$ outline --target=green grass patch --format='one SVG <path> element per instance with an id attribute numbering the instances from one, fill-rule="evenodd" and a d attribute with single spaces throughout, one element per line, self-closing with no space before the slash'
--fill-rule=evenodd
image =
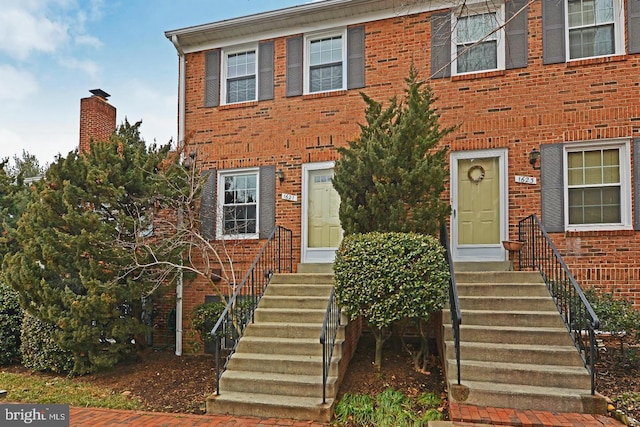
<path id="1" fill-rule="evenodd" d="M 63 377 L 42 377 L 35 375 L 0 372 L 0 389 L 7 390 L 6 400 L 10 402 L 25 402 L 39 404 L 66 404 L 79 407 L 93 407 L 130 410 L 141 409 L 140 401 L 122 395 L 111 390 L 97 387 L 87 383 L 76 381 Z"/>

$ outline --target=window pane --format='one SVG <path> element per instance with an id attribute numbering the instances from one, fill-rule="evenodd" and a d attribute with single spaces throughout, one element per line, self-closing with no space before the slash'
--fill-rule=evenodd
<path id="1" fill-rule="evenodd" d="M 310 46 L 310 66 L 325 64 L 333 62 L 342 61 L 342 37 L 339 36 L 319 40 L 311 41 Z"/>
<path id="2" fill-rule="evenodd" d="M 467 46 L 458 45 L 457 72 L 461 73 L 495 69 L 497 68 L 497 41 L 489 41 L 477 45 L 463 53 Z"/>
<path id="3" fill-rule="evenodd" d="M 228 80 L 227 93 L 227 102 L 230 103 L 253 101 L 256 99 L 256 86 L 255 77 L 232 80 Z"/>
<path id="4" fill-rule="evenodd" d="M 313 67 L 310 71 L 310 92 L 334 90 L 342 89 L 343 85 L 342 64 L 337 65 L 333 65 L 322 67 Z"/>

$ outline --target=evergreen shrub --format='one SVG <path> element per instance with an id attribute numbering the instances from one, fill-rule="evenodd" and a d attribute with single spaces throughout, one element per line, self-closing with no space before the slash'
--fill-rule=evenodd
<path id="1" fill-rule="evenodd" d="M 22 323 L 23 313 L 19 304 L 18 293 L 12 288 L 4 283 L 0 282 L 0 365 L 11 364 L 19 361 L 20 357 L 20 332 Z"/>
<path id="2" fill-rule="evenodd" d="M 21 335 L 21 342 L 20 349 L 23 365 L 32 370 L 37 371 L 70 372 L 74 366 L 74 360 L 72 352 L 61 349 L 54 339 L 54 335 L 57 331 L 56 326 L 42 321 L 26 311 L 22 322 Z"/>

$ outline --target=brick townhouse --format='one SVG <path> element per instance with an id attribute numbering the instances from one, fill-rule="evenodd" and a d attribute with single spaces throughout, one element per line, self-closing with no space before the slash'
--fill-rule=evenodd
<path id="1" fill-rule="evenodd" d="M 505 260 L 509 256 L 500 241 L 517 239 L 518 220 L 537 213 L 583 289 L 594 286 L 640 303 L 640 168 L 633 165 L 640 156 L 640 0 L 510 0 L 464 3 L 385 0 L 327 0 L 166 32 L 177 51 L 179 63 L 178 135 L 210 177 L 202 208 L 213 210 L 223 207 L 234 216 L 218 215 L 204 227 L 212 240 L 231 242 L 250 261 L 275 223 L 294 231 L 294 262 L 331 262 L 342 235 L 337 214 L 339 199 L 331 184 L 332 169 L 338 156 L 336 149 L 356 137 L 365 114 L 361 91 L 380 102 L 401 94 L 412 62 L 435 93 L 442 126 L 460 126 L 441 143 L 450 147 L 451 246 L 455 260 Z M 185 289 L 185 309 L 204 300 L 206 284 Z"/>

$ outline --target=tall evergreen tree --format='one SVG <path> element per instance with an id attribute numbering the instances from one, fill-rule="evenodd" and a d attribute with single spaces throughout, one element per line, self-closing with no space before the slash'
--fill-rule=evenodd
<path id="1" fill-rule="evenodd" d="M 407 81 L 404 104 L 393 97 L 387 109 L 364 93 L 362 96 L 367 105 L 365 112 L 366 124 L 360 125 L 361 135 L 339 150 L 341 157 L 336 163 L 333 185 L 341 198 L 339 212 L 341 223 L 345 233 L 390 232 L 415 232 L 434 235 L 450 211 L 449 205 L 440 198 L 448 178 L 447 165 L 447 147 L 436 148 L 442 137 L 453 131 L 453 127 L 440 129 L 438 122 L 440 116 L 432 105 L 435 99 L 430 89 L 419 81 L 416 69 L 412 65 Z"/>
<path id="2" fill-rule="evenodd" d="M 166 157 L 169 146 L 147 148 L 139 133 L 140 122 L 133 125 L 125 122 L 108 142 L 93 143 L 88 154 L 72 152 L 65 158 L 60 157 L 48 169 L 40 191 L 34 194 L 17 227 L 18 251 L 5 257 L 3 268 L 6 279 L 20 294 L 22 306 L 42 320 L 57 326 L 53 339 L 64 349 L 74 353 L 74 373 L 82 373 L 113 365 L 135 350 L 133 337 L 141 337 L 144 327 L 141 321 L 142 299 L 156 284 L 130 271 L 135 255 L 131 249 L 140 233 L 148 233 L 153 215 L 155 195 L 163 191 L 155 178 L 160 164 Z"/>

